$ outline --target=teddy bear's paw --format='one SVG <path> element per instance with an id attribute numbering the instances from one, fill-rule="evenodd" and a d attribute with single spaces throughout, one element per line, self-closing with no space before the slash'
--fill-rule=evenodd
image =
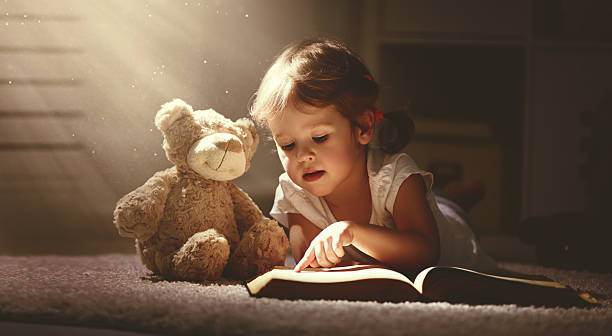
<path id="1" fill-rule="evenodd" d="M 196 233 L 191 237 L 187 241 L 176 254 L 173 259 L 175 274 L 182 279 L 194 281 L 214 280 L 220 278 L 228 261 L 230 253 L 230 245 L 226 238 L 220 233 L 214 229 L 210 229 L 203 232 Z"/>
<path id="2" fill-rule="evenodd" d="M 157 226 L 152 223 L 156 223 L 156 218 L 152 215 L 148 214 L 141 210 L 129 207 L 123 208 L 119 205 L 114 213 L 114 223 L 119 233 L 119 235 L 123 237 L 136 238 L 143 241 L 152 237 L 156 232 Z"/>
<path id="3" fill-rule="evenodd" d="M 252 227 L 255 237 L 257 237 L 257 247 L 263 251 L 262 254 L 268 256 L 277 256 L 277 259 L 283 259 L 290 247 L 287 236 L 284 231 L 276 221 L 265 217 L 262 220 Z"/>
<path id="4" fill-rule="evenodd" d="M 248 279 L 265 272 L 276 266 L 284 264 L 286 254 L 289 248 L 288 240 L 283 230 L 278 225 L 276 221 L 265 218 L 251 227 L 243 236 L 238 246 L 231 257 L 225 272 L 230 277 L 240 279 Z"/>

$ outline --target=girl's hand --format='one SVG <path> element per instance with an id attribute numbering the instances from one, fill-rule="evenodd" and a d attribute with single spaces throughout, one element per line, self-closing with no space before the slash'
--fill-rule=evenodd
<path id="1" fill-rule="evenodd" d="M 332 224 L 319 233 L 311 242 L 302 259 L 295 266 L 294 271 L 298 272 L 309 266 L 314 267 L 331 267 L 339 263 L 344 255 L 343 247 L 352 244 L 353 240 L 353 236 L 352 223 L 347 221 L 340 221 Z"/>

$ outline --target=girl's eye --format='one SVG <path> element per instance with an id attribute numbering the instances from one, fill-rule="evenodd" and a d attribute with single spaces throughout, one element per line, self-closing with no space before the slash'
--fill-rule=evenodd
<path id="1" fill-rule="evenodd" d="M 328 136 L 329 135 L 322 135 L 324 136 L 315 137 L 311 138 L 314 139 L 312 140 L 318 143 L 321 143 L 327 140 Z"/>
<path id="2" fill-rule="evenodd" d="M 286 151 L 291 149 L 293 148 L 295 143 L 291 143 L 289 144 L 280 146 L 282 150 Z"/>

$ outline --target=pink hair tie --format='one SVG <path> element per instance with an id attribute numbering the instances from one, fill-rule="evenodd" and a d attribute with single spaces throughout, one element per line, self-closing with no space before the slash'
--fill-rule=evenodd
<path id="1" fill-rule="evenodd" d="M 373 80 L 371 76 L 369 74 L 365 74 L 363 77 L 369 81 L 372 81 Z"/>
<path id="2" fill-rule="evenodd" d="M 380 123 L 384 118 L 384 112 L 380 110 L 377 108 L 375 108 L 374 111 L 374 118 L 376 123 Z"/>

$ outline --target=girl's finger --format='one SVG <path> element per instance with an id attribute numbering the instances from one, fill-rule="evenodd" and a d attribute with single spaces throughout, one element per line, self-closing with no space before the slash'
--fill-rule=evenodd
<path id="1" fill-rule="evenodd" d="M 339 235 L 334 235 L 332 238 L 332 248 L 335 250 L 337 250 L 338 247 L 342 245 L 340 245 L 340 240 Z"/>
<path id="2" fill-rule="evenodd" d="M 325 248 L 322 245 L 324 244 L 321 242 L 314 244 L 314 249 L 317 263 L 321 266 L 324 267 L 330 267 L 333 265 L 328 259 L 325 252 Z"/>
<path id="3" fill-rule="evenodd" d="M 340 245 L 340 246 L 335 249 L 334 250 L 335 254 L 337 255 L 340 260 L 344 257 L 345 253 L 343 248 L 344 247 Z"/>
<path id="4" fill-rule="evenodd" d="M 302 258 L 296 265 L 294 268 L 294 271 L 299 272 L 312 263 L 313 260 L 315 260 L 315 256 L 312 247 L 309 247 L 306 251 L 304 256 Z"/>
<path id="5" fill-rule="evenodd" d="M 329 243 L 330 242 L 326 242 L 324 245 L 325 253 L 327 258 L 333 266 L 334 265 L 341 261 L 341 257 L 338 256 L 335 251 L 334 245 Z"/>

